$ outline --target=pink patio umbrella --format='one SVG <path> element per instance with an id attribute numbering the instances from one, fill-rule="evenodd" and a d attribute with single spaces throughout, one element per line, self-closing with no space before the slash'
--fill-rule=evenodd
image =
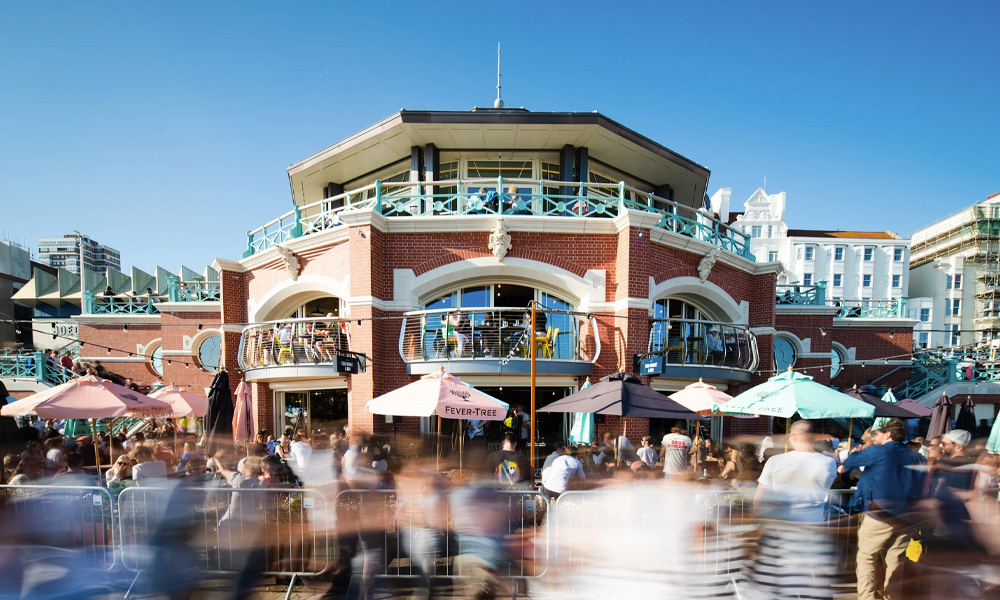
<path id="1" fill-rule="evenodd" d="M 191 392 L 181 386 L 169 385 L 151 393 L 149 397 L 157 399 L 170 405 L 172 410 L 170 414 L 162 415 L 162 418 L 204 417 L 207 410 L 208 399 Z M 174 445 L 177 446 L 177 430 L 175 426 L 174 431 Z"/>
<path id="2" fill-rule="evenodd" d="M 142 418 L 163 416 L 171 411 L 170 405 L 120 385 L 93 375 L 86 375 L 27 397 L 14 403 L 3 406 L 0 410 L 1 416 L 23 416 L 33 414 L 42 419 L 94 419 L 94 446 L 100 477 L 100 460 L 96 441 L 96 419 L 128 416 Z"/>
<path id="3" fill-rule="evenodd" d="M 692 411 L 704 416 L 711 416 L 717 407 L 734 398 L 711 385 L 704 383 L 700 377 L 698 382 L 689 385 L 682 389 L 668 396 L 672 400 Z M 697 430 L 696 436 L 700 436 L 700 421 L 696 424 Z"/>
<path id="4" fill-rule="evenodd" d="M 240 381 L 235 393 L 236 399 L 232 424 L 233 430 L 233 438 L 235 443 L 244 442 L 248 442 L 254 439 L 254 434 L 256 426 L 253 404 L 252 388 L 244 381 Z"/>

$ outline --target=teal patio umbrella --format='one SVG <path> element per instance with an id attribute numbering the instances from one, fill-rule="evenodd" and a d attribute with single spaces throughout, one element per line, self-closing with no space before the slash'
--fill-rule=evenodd
<path id="1" fill-rule="evenodd" d="M 749 389 L 724 404 L 717 407 L 717 411 L 724 414 L 759 415 L 778 417 L 789 419 L 796 414 L 805 419 L 815 419 L 844 417 L 849 418 L 871 418 L 876 407 L 813 381 L 812 377 L 789 370 L 771 378 L 766 382 Z"/>
<path id="2" fill-rule="evenodd" d="M 893 393 L 891 388 L 889 388 L 886 393 L 882 396 L 881 401 L 892 404 L 897 404 L 898 400 Z M 870 431 L 875 431 L 882 428 L 890 419 L 886 417 L 879 417 L 875 419 Z"/>
<path id="3" fill-rule="evenodd" d="M 1000 454 L 1000 419 L 995 419 L 986 447 L 987 452 L 993 454 Z"/>
<path id="4" fill-rule="evenodd" d="M 593 413 L 574 413 L 571 431 L 568 437 L 568 441 L 574 445 L 585 444 L 590 444 L 594 441 L 595 431 L 595 418 Z M 591 386 L 590 378 L 588 376 L 585 382 L 581 387 L 581 390 Z"/>

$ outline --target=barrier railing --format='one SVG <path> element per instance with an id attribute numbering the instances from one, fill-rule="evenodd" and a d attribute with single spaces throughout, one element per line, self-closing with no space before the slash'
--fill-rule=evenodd
<path id="1" fill-rule="evenodd" d="M 756 338 L 746 325 L 715 322 L 703 320 L 674 318 L 672 319 L 651 319 L 646 358 L 659 356 L 665 365 L 713 365 L 754 372 L 759 364 L 759 354 Z M 643 374 L 656 374 L 663 371 L 643 370 Z"/>
<path id="2" fill-rule="evenodd" d="M 245 370 L 284 365 L 324 365 L 338 367 L 340 358 L 346 356 L 356 357 L 363 363 L 365 359 L 351 350 L 349 322 L 335 317 L 289 319 L 249 325 L 243 329 L 238 352 L 238 361 L 241 368 Z"/>
<path id="3" fill-rule="evenodd" d="M 10 354 L 0 354 L 0 378 L 26 378 L 54 385 L 62 384 L 74 378 L 75 374 L 61 365 L 48 360 L 44 352 L 37 352 Z"/>
<path id="4" fill-rule="evenodd" d="M 131 315 L 159 314 L 154 304 L 158 299 L 158 297 L 118 295 L 111 296 L 99 295 L 88 291 L 83 293 L 83 314 Z"/>
<path id="5" fill-rule="evenodd" d="M 209 281 L 181 281 L 178 277 L 170 276 L 168 279 L 168 300 L 171 302 L 218 302 L 221 298 L 221 284 L 217 281 L 213 282 Z"/>
<path id="6" fill-rule="evenodd" d="M 777 285 L 775 301 L 777 305 L 810 305 L 821 306 L 826 304 L 826 282 L 819 282 L 814 285 Z"/>
<path id="7" fill-rule="evenodd" d="M 549 557 L 548 531 L 542 526 L 549 507 L 547 499 L 541 493 L 531 490 L 472 489 L 456 490 L 449 495 L 405 496 L 395 491 L 367 490 L 346 490 L 337 496 L 338 514 L 342 535 L 356 535 L 367 539 L 369 545 L 385 553 L 375 575 L 382 578 L 413 577 L 425 579 L 432 577 L 472 577 L 471 565 L 489 564 L 497 576 L 506 579 L 531 579 L 541 577 L 548 571 Z"/>
<path id="8" fill-rule="evenodd" d="M 4 501 L 4 535 L 25 545 L 41 545 L 70 551 L 72 563 L 81 568 L 110 571 L 116 565 L 116 527 L 113 516 L 113 502 L 108 490 L 100 487 L 67 485 L 23 486 L 1 485 L 0 492 Z"/>
<path id="9" fill-rule="evenodd" d="M 834 305 L 839 307 L 840 311 L 836 316 L 840 318 L 906 318 L 908 298 L 904 296 L 896 299 L 880 300 L 871 300 L 867 299 L 838 301 Z"/>

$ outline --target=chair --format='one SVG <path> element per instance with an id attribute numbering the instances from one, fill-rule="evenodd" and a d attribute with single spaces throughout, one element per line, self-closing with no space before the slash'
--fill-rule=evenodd
<path id="1" fill-rule="evenodd" d="M 278 336 L 275 336 L 275 341 L 277 345 L 278 349 L 277 364 L 283 364 L 285 356 L 293 362 L 294 362 L 294 355 L 292 347 L 292 343 L 290 340 L 287 346 L 283 344 Z"/>
<path id="2" fill-rule="evenodd" d="M 682 340 L 679 338 L 670 338 L 669 344 L 665 349 L 665 357 L 667 363 L 683 363 L 685 355 L 685 347 Z M 671 358 L 671 353 L 674 353 L 674 359 Z"/>
<path id="3" fill-rule="evenodd" d="M 539 356 L 550 359 L 553 357 L 554 343 L 559 331 L 559 328 L 554 329 L 550 326 L 549 326 L 544 337 L 535 337 L 534 341 L 536 344 L 536 356 Z"/>

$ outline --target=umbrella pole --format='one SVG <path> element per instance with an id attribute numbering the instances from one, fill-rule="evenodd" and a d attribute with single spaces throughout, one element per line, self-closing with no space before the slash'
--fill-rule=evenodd
<path id="1" fill-rule="evenodd" d="M 113 445 L 114 440 L 113 427 L 113 423 L 114 417 L 109 418 L 108 435 L 108 442 L 109 460 L 111 465 L 114 466 Z"/>
<path id="2" fill-rule="evenodd" d="M 442 425 L 441 421 L 441 417 L 442 416 L 438 415 L 437 422 L 437 442 L 436 461 L 436 465 L 435 470 L 438 471 L 440 470 L 441 446 L 441 437 L 442 433 L 441 429 Z"/>
<path id="3" fill-rule="evenodd" d="M 784 450 L 787 454 L 788 450 L 788 439 L 790 428 L 790 417 L 786 417 L 786 426 L 784 446 Z"/>
<path id="4" fill-rule="evenodd" d="M 464 431 L 463 426 L 464 420 L 459 418 L 459 440 L 460 462 L 460 474 L 464 472 Z"/>
<path id="5" fill-rule="evenodd" d="M 530 361 L 530 434 L 529 438 L 530 450 L 530 472 L 529 483 L 534 485 L 535 479 L 536 453 L 535 443 L 536 435 L 536 345 L 535 341 L 536 323 L 536 304 L 532 300 L 531 307 L 531 318 L 529 335 Z"/>
<path id="6" fill-rule="evenodd" d="M 97 440 L 97 419 L 92 419 L 92 424 L 93 438 L 92 442 L 94 449 L 96 460 L 97 471 L 98 477 L 98 485 L 100 484 L 101 478 L 101 460 Z"/>
<path id="7" fill-rule="evenodd" d="M 848 440 L 848 447 L 849 451 L 853 448 L 853 417 L 849 417 Z"/>

